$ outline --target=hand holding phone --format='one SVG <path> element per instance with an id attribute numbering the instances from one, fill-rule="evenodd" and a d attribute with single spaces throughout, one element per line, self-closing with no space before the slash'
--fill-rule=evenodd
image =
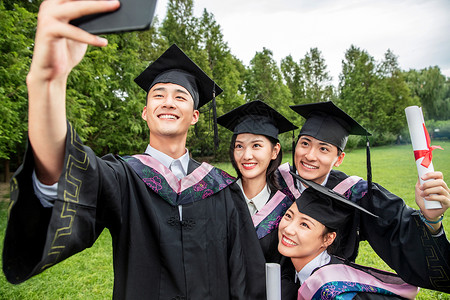
<path id="1" fill-rule="evenodd" d="M 92 34 L 105 34 L 145 30 L 150 27 L 154 16 L 157 0 L 120 0 L 121 5 L 120 8 L 112 12 L 88 15 L 72 20 L 70 23 L 83 29 Z"/>

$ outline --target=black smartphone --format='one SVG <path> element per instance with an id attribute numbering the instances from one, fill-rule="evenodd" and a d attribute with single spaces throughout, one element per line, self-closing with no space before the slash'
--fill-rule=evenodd
<path id="1" fill-rule="evenodd" d="M 144 30 L 150 27 L 154 16 L 157 0 L 120 0 L 121 5 L 120 8 L 112 12 L 88 15 L 72 20 L 70 23 L 83 29 L 93 34 L 105 34 Z"/>

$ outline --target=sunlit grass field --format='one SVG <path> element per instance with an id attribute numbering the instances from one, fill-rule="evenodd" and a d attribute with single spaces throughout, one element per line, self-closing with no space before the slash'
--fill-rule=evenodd
<path id="1" fill-rule="evenodd" d="M 93 247 L 82 252 L 51 268 L 23 283 L 18 285 L 9 284 L 2 273 L 0 273 L 0 299 L 108 299 L 112 298 L 113 279 L 111 238 L 108 231 L 104 231 Z M 411 145 L 393 146 L 371 148 L 373 181 L 380 184 L 395 194 L 401 196 L 409 206 L 417 208 L 414 199 L 414 185 L 417 179 L 417 173 Z M 357 149 L 352 151 L 348 151 L 343 163 L 338 169 L 348 174 L 356 175 L 366 178 L 365 155 L 365 149 Z M 448 183 L 450 183 L 450 141 L 433 141 L 433 145 L 441 145 L 445 150 L 434 150 L 433 155 L 433 162 L 435 170 L 442 171 Z M 382 269 L 389 270 L 387 266 L 380 260 L 367 243 L 362 243 L 357 261 L 358 263 Z M 8 205 L 7 201 L 0 201 L 0 251 L 3 247 L 3 239 L 6 226 Z M 450 299 L 450 295 L 422 289 L 418 295 L 417 299 Z M 220 163 L 215 165 L 234 175 L 234 171 L 230 163 Z M 450 212 L 444 217 L 444 225 L 447 230 L 447 237 L 450 233 Z M 285 161 L 290 161 L 291 154 L 285 152 Z"/>

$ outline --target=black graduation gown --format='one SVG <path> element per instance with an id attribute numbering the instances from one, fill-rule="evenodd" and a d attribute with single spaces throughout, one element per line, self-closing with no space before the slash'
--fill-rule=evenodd
<path id="1" fill-rule="evenodd" d="M 358 253 L 359 241 L 367 240 L 379 257 L 393 269 L 407 283 L 429 289 L 450 293 L 450 244 L 446 237 L 445 233 L 438 237 L 433 237 L 427 227 L 420 219 L 417 211 L 407 206 L 403 200 L 376 183 L 372 185 L 373 199 L 369 201 L 366 193 L 367 189 L 367 181 L 361 180 L 344 195 L 380 217 L 376 220 L 368 215 L 356 213 L 353 222 L 341 231 L 340 247 L 335 255 L 354 261 Z M 345 173 L 335 170 L 331 170 L 326 186 L 331 189 L 348 177 Z M 357 193 L 364 192 L 360 198 Z"/>
<path id="2" fill-rule="evenodd" d="M 33 168 L 33 158 L 31 149 L 26 153 L 25 161 L 12 179 L 11 208 L 4 244 L 3 259 L 3 269 L 7 279 L 13 283 L 19 283 L 76 253 L 92 245 L 105 227 L 110 230 L 113 243 L 114 279 L 114 299 L 264 299 L 265 292 L 264 269 L 264 259 L 245 202 L 239 194 L 239 187 L 234 183 L 211 186 L 215 191 L 203 199 L 194 199 L 189 203 L 183 205 L 181 222 L 177 205 L 170 204 L 146 185 L 128 163 L 109 154 L 101 159 L 95 156 L 92 150 L 82 144 L 69 123 L 66 144 L 64 169 L 59 181 L 58 196 L 53 208 L 44 208 L 34 194 L 32 186 L 31 175 Z M 198 167 L 198 163 L 190 161 L 190 171 Z"/>

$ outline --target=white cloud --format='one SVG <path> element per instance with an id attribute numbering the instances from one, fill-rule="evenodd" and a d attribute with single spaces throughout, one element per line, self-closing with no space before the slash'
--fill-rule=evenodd
<path id="1" fill-rule="evenodd" d="M 256 52 L 266 47 L 273 52 L 274 58 L 278 61 L 290 54 L 298 61 L 311 47 L 316 47 L 321 51 L 327 63 L 329 72 L 336 82 L 341 69 L 341 62 L 344 58 L 344 53 L 352 44 L 365 50 L 377 60 L 381 60 L 388 48 L 392 50 L 399 58 L 400 67 L 405 70 L 423 68 L 437 65 L 445 75 L 450 77 L 450 0 L 399 0 L 395 1 L 385 0 L 284 0 L 280 1 L 258 0 L 232 0 L 222 1 L 198 0 L 194 2 L 196 15 L 199 17 L 204 8 L 214 15 L 232 52 L 247 65 Z M 167 2 L 159 1 L 157 11 L 160 16 L 164 16 Z"/>

